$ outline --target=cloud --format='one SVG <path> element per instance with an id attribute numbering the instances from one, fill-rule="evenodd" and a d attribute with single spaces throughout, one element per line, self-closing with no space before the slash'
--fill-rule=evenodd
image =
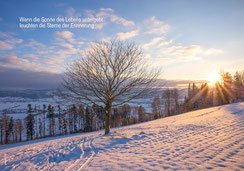
<path id="1" fill-rule="evenodd" d="M 70 17 L 81 17 L 82 16 L 80 12 L 77 12 L 74 8 L 70 7 L 71 8 L 68 8 L 66 12 L 69 18 Z"/>
<path id="2" fill-rule="evenodd" d="M 145 50 L 148 50 L 152 47 L 155 49 L 164 47 L 172 44 L 173 42 L 173 40 L 168 40 L 170 41 L 165 40 L 165 38 L 161 36 L 160 37 L 156 37 L 154 38 L 149 42 L 144 44 L 143 47 Z"/>
<path id="3" fill-rule="evenodd" d="M 44 49 L 45 48 L 46 50 L 46 46 L 43 44 L 35 40 L 31 39 L 30 42 L 27 43 L 23 46 L 32 47 L 34 49 L 40 49 L 40 48 Z"/>
<path id="4" fill-rule="evenodd" d="M 157 38 L 153 38 L 150 42 L 143 45 L 143 47 L 146 51 L 147 50 L 151 47 L 157 44 L 161 41 L 165 39 L 162 37 L 155 37 Z"/>
<path id="5" fill-rule="evenodd" d="M 3 39 L 8 39 L 12 38 L 11 33 L 1 32 L 0 33 L 0 38 Z"/>
<path id="6" fill-rule="evenodd" d="M 156 47 L 162 47 L 167 46 L 173 43 L 173 40 L 169 40 L 171 41 L 164 41 L 157 45 L 159 46 Z"/>
<path id="7" fill-rule="evenodd" d="M 85 43 L 74 38 L 74 34 L 69 31 L 59 31 L 54 34 L 54 38 L 48 46 L 33 39 L 27 40 L 23 47 L 26 50 L 26 48 L 31 47 L 27 51 L 29 53 L 23 53 L 19 55 L 14 53 L 10 53 L 0 54 L 0 66 L 3 66 L 11 68 L 21 68 L 29 70 L 47 71 L 54 72 L 60 71 L 64 69 L 64 64 L 72 60 L 76 54 L 82 53 L 80 48 Z"/>
<path id="8" fill-rule="evenodd" d="M 16 44 L 19 44 L 23 42 L 23 39 L 14 38 L 10 33 L 8 33 L 0 32 L 0 38 L 3 40 L 0 40 L 0 50 L 10 50 L 14 48 Z"/>
<path id="9" fill-rule="evenodd" d="M 79 40 L 74 38 L 74 34 L 69 31 L 59 31 L 54 34 L 54 38 L 48 46 L 40 42 L 33 39 L 26 40 L 24 44 L 20 47 L 23 48 L 22 53 L 16 53 L 16 51 L 10 52 L 12 53 L 6 52 L 0 52 L 0 67 L 4 67 L 27 70 L 38 71 L 48 71 L 55 72 L 63 70 L 64 64 L 70 62 L 78 53 L 78 55 L 82 53 L 80 47 L 84 45 L 85 43 Z M 0 44 L 0 49 L 8 50 L 12 50 L 14 47 L 14 45 L 22 43 L 22 39 L 18 39 L 14 38 L 11 34 L 0 32 Z M 5 39 L 3 42 L 1 39 Z"/>
<path id="10" fill-rule="evenodd" d="M 26 58 L 27 58 L 35 60 L 39 60 L 40 58 L 33 54 L 23 54 L 22 56 Z"/>
<path id="11" fill-rule="evenodd" d="M 216 55 L 224 53 L 224 51 L 220 49 L 211 48 L 209 49 L 208 49 L 204 52 L 208 55 Z"/>
<path id="12" fill-rule="evenodd" d="M 4 21 L 3 20 L 3 18 L 0 18 L 0 22 Z"/>
<path id="13" fill-rule="evenodd" d="M 74 42 L 73 34 L 74 35 L 72 32 L 68 31 L 63 31 L 61 32 L 57 31 L 56 34 L 59 38 L 62 38 L 69 41 L 70 42 Z"/>
<path id="14" fill-rule="evenodd" d="M 58 57 L 56 57 L 54 58 L 50 57 L 45 59 L 43 59 L 43 63 L 48 66 L 48 71 L 52 72 L 54 73 L 58 71 L 62 71 L 62 70 L 65 66 L 65 58 L 62 56 Z"/>
<path id="15" fill-rule="evenodd" d="M 195 57 L 195 56 L 199 51 L 200 53 L 200 46 L 196 45 L 192 45 L 188 46 L 176 45 L 178 46 L 173 46 L 163 49 L 161 52 L 167 55 L 181 57 L 179 58 L 185 59 L 189 59 Z"/>
<path id="16" fill-rule="evenodd" d="M 96 16 L 96 12 L 93 10 L 85 10 L 85 15 L 90 18 L 94 18 Z"/>
<path id="17" fill-rule="evenodd" d="M 167 33 L 168 31 L 169 33 L 170 27 L 170 26 L 162 21 L 156 19 L 154 15 L 153 17 L 150 17 L 152 18 L 146 20 L 145 23 L 146 31 L 143 33 L 148 34 L 153 34 L 162 35 Z"/>
<path id="18" fill-rule="evenodd" d="M 0 50 L 9 50 L 13 49 L 14 46 L 10 44 L 3 41 L 0 41 Z"/>
<path id="19" fill-rule="evenodd" d="M 40 72 L 25 70 L 13 68 L 4 67 L 0 67 L 0 89 L 3 90 L 8 90 L 15 89 L 13 90 L 20 89 L 44 89 L 57 88 L 58 86 L 61 81 L 62 76 L 63 75 L 54 73 L 46 72 Z"/>
<path id="20" fill-rule="evenodd" d="M 121 40 L 124 40 L 129 39 L 138 35 L 139 34 L 139 30 L 133 30 L 135 31 L 127 32 L 123 32 L 117 33 L 117 38 Z"/>
<path id="21" fill-rule="evenodd" d="M 59 45 L 59 48 L 56 49 L 58 50 L 54 53 L 56 54 L 60 57 L 67 57 L 67 55 L 76 54 L 80 51 L 79 50 L 73 46 L 74 45 L 67 43 L 63 43 L 61 42 L 56 44 Z"/>
<path id="22" fill-rule="evenodd" d="M 69 56 L 70 55 L 75 54 L 79 54 L 81 50 L 80 49 L 81 46 L 85 44 L 84 42 L 77 40 L 74 37 L 73 39 L 74 35 L 72 32 L 68 31 L 65 31 L 61 32 L 56 32 L 57 37 L 56 38 L 57 41 L 55 42 L 56 48 L 55 46 L 56 51 L 54 53 L 60 57 L 64 58 Z"/>
<path id="23" fill-rule="evenodd" d="M 147 60 L 150 64 L 151 65 L 156 67 L 165 66 L 177 63 L 188 62 L 197 60 L 202 59 L 198 56 L 200 56 L 202 51 L 200 47 L 201 46 L 195 45 L 184 46 L 180 44 L 176 45 L 172 45 L 173 41 L 174 40 L 167 41 L 162 37 L 154 37 L 150 42 L 143 45 L 143 47 L 146 51 L 146 52 L 151 54 L 151 58 L 147 58 Z"/>
<path id="24" fill-rule="evenodd" d="M 6 42 L 13 45 L 22 43 L 23 41 L 23 39 L 20 39 L 12 38 L 4 41 Z"/>
<path id="25" fill-rule="evenodd" d="M 40 65 L 34 63 L 29 61 L 29 60 L 21 58 L 20 58 L 14 53 L 10 53 L 0 52 L 0 66 L 3 67 L 13 68 L 17 68 L 25 70 L 40 70 Z"/>
<path id="26" fill-rule="evenodd" d="M 121 17 L 119 17 L 116 15 L 111 15 L 110 17 L 110 21 L 114 22 L 118 24 L 120 24 L 124 26 L 135 26 L 135 23 L 132 21 L 127 20 Z"/>
<path id="27" fill-rule="evenodd" d="M 81 47 L 84 43 L 84 42 L 74 38 L 74 34 L 72 32 L 68 31 L 63 31 L 61 32 L 57 31 L 56 34 L 57 38 L 56 36 L 56 40 L 60 43 L 61 42 L 65 42 L 62 40 L 68 41 L 69 43 L 77 45 L 79 47 Z"/>
<path id="28" fill-rule="evenodd" d="M 115 14 L 114 15 L 114 10 L 110 8 L 100 8 L 97 12 L 93 10 L 86 10 L 85 12 L 87 16 L 91 18 L 100 17 L 104 19 L 104 21 L 105 22 L 96 24 L 96 28 L 98 29 L 102 29 L 107 23 L 106 22 L 105 23 L 106 19 L 110 21 L 111 22 L 128 27 L 134 26 L 137 25 L 133 22 L 135 21 L 128 20 Z"/>
<path id="29" fill-rule="evenodd" d="M 165 37 L 159 36 L 160 37 L 155 37 L 149 42 L 143 45 L 143 47 L 146 51 L 147 53 L 151 53 L 151 54 L 154 58 L 151 60 L 155 60 L 156 57 L 158 61 L 159 60 L 163 59 L 167 64 L 176 62 L 181 61 L 189 61 L 198 59 L 200 58 L 196 56 L 202 52 L 202 50 L 199 45 L 194 45 L 184 46 L 180 44 L 176 45 L 173 44 L 173 40 L 165 40 Z"/>
<path id="30" fill-rule="evenodd" d="M 113 13 L 115 11 L 113 9 L 109 8 L 100 8 L 100 11 L 109 12 Z"/>
<path id="31" fill-rule="evenodd" d="M 154 53 L 159 54 L 154 58 L 152 58 L 149 60 L 153 66 L 168 65 L 179 63 L 188 62 L 199 60 L 200 60 L 207 56 L 216 55 L 222 53 L 223 53 L 223 51 L 219 49 L 212 49 L 214 48 L 207 49 L 205 50 L 198 45 L 191 45 L 187 46 L 179 45 L 173 45 L 175 46 L 170 46 L 157 49 L 153 49 L 153 51 L 157 51 Z"/>
<path id="32" fill-rule="evenodd" d="M 79 40 L 74 38 L 75 37 L 74 33 L 73 33 L 69 31 L 56 31 L 54 35 L 55 39 L 53 41 L 51 46 L 47 46 L 46 48 L 37 49 L 35 54 L 34 55 L 39 58 L 40 58 L 42 63 L 41 65 L 47 70 L 53 72 L 62 71 L 67 63 L 73 59 L 77 55 L 81 54 L 82 52 L 81 48 L 79 48 L 85 44 L 85 43 Z M 35 57 L 33 56 L 24 56 L 27 57 Z"/>

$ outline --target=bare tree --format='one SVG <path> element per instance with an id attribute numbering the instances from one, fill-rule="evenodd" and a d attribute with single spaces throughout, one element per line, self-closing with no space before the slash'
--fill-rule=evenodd
<path id="1" fill-rule="evenodd" d="M 1 144 L 3 144 L 3 140 L 4 128 L 4 122 L 2 118 L 0 121 L 0 128 L 1 140 Z"/>
<path id="2" fill-rule="evenodd" d="M 87 48 L 82 57 L 78 60 L 73 62 L 73 64 L 68 66 L 63 80 L 63 86 L 69 93 L 60 90 L 58 94 L 66 99 L 78 101 L 80 103 L 102 106 L 105 114 L 105 134 L 110 133 L 110 120 L 112 109 L 115 106 L 121 105 L 133 99 L 146 93 L 154 84 L 160 72 L 153 69 L 149 69 L 141 49 L 134 43 L 123 42 L 123 41 L 112 40 L 109 42 L 105 42 L 93 43 Z"/>
<path id="3" fill-rule="evenodd" d="M 129 104 L 123 104 L 125 105 L 121 106 L 122 110 L 121 108 L 122 112 L 122 122 L 123 126 L 130 124 L 129 123 L 130 118 L 131 108 Z"/>
<path id="4" fill-rule="evenodd" d="M 177 88 L 173 88 L 175 89 L 171 90 L 172 92 L 172 96 L 174 103 L 174 114 L 178 114 L 179 112 L 179 90 Z"/>
<path id="5" fill-rule="evenodd" d="M 166 113 L 168 114 L 163 116 L 170 116 L 171 114 L 171 96 L 172 98 L 171 90 L 168 88 L 164 90 L 163 93 L 162 97 L 164 104 L 165 108 L 164 106 L 165 110 Z"/>
<path id="6" fill-rule="evenodd" d="M 5 134 L 5 144 L 8 144 L 9 132 L 9 127 L 8 129 L 9 123 L 9 116 L 7 116 L 7 110 L 3 110 L 3 118 L 2 116 L 4 126 Z"/>
<path id="7" fill-rule="evenodd" d="M 45 125 L 46 119 L 46 106 L 47 105 L 43 104 L 43 137 L 47 136 L 45 135 L 46 129 L 46 123 Z"/>
<path id="8" fill-rule="evenodd" d="M 22 133 L 23 129 L 22 120 L 21 119 L 17 119 L 15 122 L 14 127 L 15 141 L 15 142 L 22 141 Z"/>
<path id="9" fill-rule="evenodd" d="M 144 107 L 140 106 L 139 105 L 138 114 L 138 118 L 139 122 L 144 122 L 146 119 L 146 112 Z"/>
<path id="10" fill-rule="evenodd" d="M 154 119 L 157 119 L 161 117 L 161 108 L 160 103 L 160 99 L 157 95 L 157 97 L 154 97 L 151 107 L 152 107 L 152 112 L 154 115 Z"/>

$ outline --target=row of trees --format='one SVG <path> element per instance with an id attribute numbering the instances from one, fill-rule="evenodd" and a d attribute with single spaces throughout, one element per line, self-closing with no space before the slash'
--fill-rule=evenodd
<path id="1" fill-rule="evenodd" d="M 221 80 L 216 82 L 214 86 L 209 86 L 207 83 L 203 83 L 199 88 L 195 83 L 189 83 L 186 94 L 182 99 L 182 95 L 179 90 L 175 88 L 173 89 L 165 89 L 161 97 L 155 97 L 152 104 L 152 112 L 154 116 L 154 119 L 178 114 L 194 110 L 196 110 L 219 105 L 228 104 L 234 102 L 244 101 L 244 70 L 236 72 L 233 76 L 228 72 L 220 72 Z"/>
<path id="2" fill-rule="evenodd" d="M 224 71 L 220 73 L 221 79 L 222 80 L 217 81 L 214 86 L 208 86 L 208 83 L 202 84 L 200 88 L 198 87 L 193 83 L 192 86 L 189 83 L 188 90 L 188 94 L 185 98 L 184 104 L 185 110 L 186 111 L 194 110 L 208 107 L 221 105 L 225 104 L 229 104 L 234 102 L 243 101 L 244 99 L 244 71 L 242 71 L 236 72 L 233 76 L 228 72 L 224 72 Z"/>
<path id="3" fill-rule="evenodd" d="M 60 105 L 55 107 L 51 105 L 46 106 L 45 103 L 42 107 L 38 106 L 32 107 L 30 103 L 26 112 L 27 116 L 23 119 L 18 119 L 14 120 L 13 117 L 8 117 L 8 111 L 4 110 L 1 117 L 0 124 L 1 144 L 5 144 L 22 141 L 54 136 L 71 134 L 81 132 L 88 132 L 103 129 L 105 128 L 105 118 L 104 111 L 101 107 L 93 105 L 94 106 L 87 106 L 74 104 L 62 109 Z M 152 119 L 151 114 L 146 113 L 145 109 L 141 106 L 137 107 L 132 107 L 127 104 L 123 105 L 112 109 L 112 114 L 110 126 L 115 127 L 127 125 L 145 121 Z"/>
<path id="4" fill-rule="evenodd" d="M 81 113 L 74 112 L 75 108 L 71 106 L 68 111 L 62 110 L 60 106 L 57 107 L 57 112 L 55 112 L 54 106 L 48 105 L 48 107 L 44 104 L 41 110 L 39 105 L 39 107 L 32 108 L 31 104 L 28 104 L 27 115 L 24 119 L 19 119 L 15 120 L 7 115 L 8 111 L 7 110 L 3 110 L 0 122 L 1 136 L 1 144 L 5 144 L 15 142 L 19 142 L 23 140 L 30 140 L 45 137 L 65 134 L 72 133 L 77 130 L 78 132 L 77 125 L 80 130 L 81 128 L 80 124 L 78 124 L 77 119 Z M 70 128 L 68 132 L 68 124 Z M 84 111 L 83 109 L 79 111 Z"/>

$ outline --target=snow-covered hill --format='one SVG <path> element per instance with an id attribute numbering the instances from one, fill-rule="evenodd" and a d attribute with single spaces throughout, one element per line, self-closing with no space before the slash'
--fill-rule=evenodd
<path id="1" fill-rule="evenodd" d="M 58 137 L 49 138 L 27 142 L 13 144 L 0 146 L 0 170 L 68 170 L 72 171 L 79 170 L 163 170 L 167 169 L 172 170 L 205 170 L 209 169 L 222 170 L 244 170 L 244 102 L 234 104 L 200 110 L 158 120 L 119 128 L 111 130 L 111 134 L 104 136 L 102 131 L 84 134 L 80 134 Z"/>

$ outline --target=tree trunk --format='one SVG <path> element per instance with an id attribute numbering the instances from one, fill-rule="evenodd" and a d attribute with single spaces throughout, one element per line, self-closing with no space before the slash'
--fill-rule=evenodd
<path id="1" fill-rule="evenodd" d="M 19 140 L 21 143 L 22 139 L 22 131 L 20 131 L 19 134 Z"/>
<path id="2" fill-rule="evenodd" d="M 3 128 L 1 124 L 1 144 L 3 144 Z M 2 123 L 1 123 L 2 124 Z"/>
<path id="3" fill-rule="evenodd" d="M 111 110 L 112 107 L 110 106 L 112 106 L 109 102 L 107 105 L 106 103 L 105 110 L 106 110 L 105 115 L 105 135 L 109 133 L 110 131 L 110 124 Z"/>

